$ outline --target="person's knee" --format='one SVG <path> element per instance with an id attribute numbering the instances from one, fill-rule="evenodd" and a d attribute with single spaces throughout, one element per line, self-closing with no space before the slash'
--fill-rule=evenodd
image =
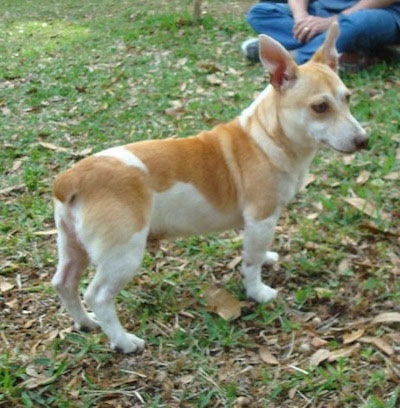
<path id="1" fill-rule="evenodd" d="M 376 17 L 373 13 L 364 11 L 360 12 L 356 12 L 350 15 L 340 15 L 339 22 L 340 34 L 337 43 L 338 52 L 355 51 L 362 49 L 370 49 L 386 41 L 385 35 L 379 35 L 380 30 L 377 29 L 377 24 Z"/>
<path id="2" fill-rule="evenodd" d="M 247 23 L 251 26 L 258 25 L 260 21 L 265 21 L 273 16 L 278 14 L 277 5 L 273 3 L 257 3 L 252 6 L 249 10 L 247 14 L 246 19 Z"/>

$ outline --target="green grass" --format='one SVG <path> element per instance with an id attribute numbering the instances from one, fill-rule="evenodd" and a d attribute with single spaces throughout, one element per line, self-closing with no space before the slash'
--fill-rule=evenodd
<path id="1" fill-rule="evenodd" d="M 280 290 L 281 298 L 269 305 L 257 305 L 245 301 L 238 265 L 227 267 L 241 252 L 239 231 L 163 243 L 162 251 L 145 257 L 143 272 L 118 297 L 118 310 L 124 325 L 148 341 L 143 356 L 126 356 L 110 352 L 102 333 L 73 333 L 69 317 L 65 315 L 50 284 L 57 260 L 53 230 L 51 186 L 54 176 L 85 155 L 113 145 L 150 138 L 185 137 L 237 116 L 267 84 L 266 75 L 258 65 L 248 65 L 239 54 L 239 43 L 253 34 L 244 21 L 244 13 L 251 1 L 229 3 L 215 0 L 203 5 L 204 15 L 198 23 L 192 19 L 192 1 L 151 2 L 102 0 L 26 1 L 3 0 L 0 5 L 0 100 L 1 162 L 0 189 L 0 345 L 0 407 L 230 407 L 247 405 L 254 407 L 396 407 L 399 402 L 399 322 L 371 324 L 371 318 L 385 312 L 400 312 L 399 257 L 399 155 L 400 131 L 399 84 L 400 66 L 382 63 L 366 71 L 342 77 L 352 92 L 352 110 L 371 135 L 371 150 L 345 157 L 324 149 L 319 153 L 311 168 L 316 178 L 281 217 L 274 246 L 281 256 L 279 264 L 265 270 L 265 280 Z M 225 287 L 243 302 L 241 317 L 228 323 L 209 309 L 203 294 L 210 285 Z M 344 345 L 343 336 L 358 329 L 392 347 L 392 355 L 375 344 L 358 341 Z M 357 345 L 351 353 L 310 367 L 310 359 L 320 346 L 332 353 Z M 345 202 L 344 198 L 361 197 L 378 208 L 376 219 Z M 259 347 L 266 347 L 280 361 L 278 366 L 262 360 Z M 357 180 L 364 171 L 365 181 Z M 318 338 L 326 343 L 316 346 Z"/>

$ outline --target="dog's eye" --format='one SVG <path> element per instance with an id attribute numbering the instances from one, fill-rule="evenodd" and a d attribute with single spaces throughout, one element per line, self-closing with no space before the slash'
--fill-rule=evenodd
<path id="1" fill-rule="evenodd" d="M 312 105 L 312 108 L 315 112 L 320 114 L 326 112 L 328 109 L 328 104 L 326 102 L 322 102 L 322 103 Z"/>

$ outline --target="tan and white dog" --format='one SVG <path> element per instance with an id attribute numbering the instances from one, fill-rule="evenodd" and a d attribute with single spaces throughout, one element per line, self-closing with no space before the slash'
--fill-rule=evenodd
<path id="1" fill-rule="evenodd" d="M 189 138 L 144 141 L 108 149 L 80 161 L 57 177 L 54 184 L 55 219 L 58 230 L 59 264 L 52 282 L 69 314 L 73 317 L 77 329 L 88 330 L 100 326 L 110 339 L 112 348 L 126 353 L 141 351 L 145 345 L 143 340 L 125 331 L 119 321 L 115 307 L 115 297 L 139 270 L 148 241 L 244 227 L 242 276 L 248 297 L 258 302 L 268 302 L 276 297 L 277 291 L 261 282 L 261 265 L 274 263 L 278 258 L 276 253 L 267 251 L 273 239 L 275 225 L 283 209 L 302 186 L 310 164 L 319 146 L 325 144 L 338 151 L 350 153 L 366 147 L 368 139 L 365 132 L 349 111 L 349 92 L 337 75 L 338 59 L 335 43 L 338 33 L 338 25 L 332 25 L 323 45 L 308 63 L 298 67 L 290 55 L 279 43 L 264 35 L 260 35 L 260 58 L 270 75 L 270 84 L 238 118 Z M 79 280 L 90 260 L 98 268 L 83 297 L 94 313 L 90 315 L 82 305 L 79 293 Z"/>

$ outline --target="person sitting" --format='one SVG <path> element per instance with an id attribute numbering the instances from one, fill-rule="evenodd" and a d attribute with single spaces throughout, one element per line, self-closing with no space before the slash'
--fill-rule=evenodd
<path id="1" fill-rule="evenodd" d="M 279 42 L 288 50 L 292 51 L 297 63 L 301 64 L 309 60 L 323 42 L 328 28 L 333 22 L 338 22 L 340 34 L 336 44 L 338 51 L 342 55 L 341 62 L 365 64 L 365 59 L 383 46 L 400 43 L 400 1 L 386 0 L 317 0 L 313 1 L 303 0 L 289 0 L 285 2 L 263 0 L 250 8 L 247 15 L 247 23 L 259 34 L 267 34 Z M 258 38 L 253 38 L 242 43 L 241 48 L 243 54 L 250 62 L 258 62 Z"/>

